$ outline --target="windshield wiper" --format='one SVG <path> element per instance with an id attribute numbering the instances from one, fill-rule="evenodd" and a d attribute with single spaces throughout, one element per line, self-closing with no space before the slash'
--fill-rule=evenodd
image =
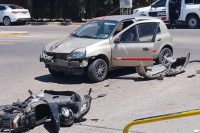
<path id="1" fill-rule="evenodd" d="M 86 35 L 82 35 L 84 36 L 80 36 L 78 37 L 85 38 L 92 38 L 96 39 L 98 38 Z"/>
<path id="2" fill-rule="evenodd" d="M 75 34 L 70 34 L 75 37 L 79 37 L 79 35 Z"/>

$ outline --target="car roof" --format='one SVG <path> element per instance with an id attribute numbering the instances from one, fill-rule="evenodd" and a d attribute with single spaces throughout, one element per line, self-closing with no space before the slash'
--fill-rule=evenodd
<path id="1" fill-rule="evenodd" d="M 115 15 L 111 16 L 104 16 L 96 18 L 93 18 L 97 20 L 97 19 L 100 20 L 110 20 L 119 21 L 117 22 L 129 19 L 135 19 L 136 21 L 147 20 L 159 20 L 157 18 L 151 17 L 141 16 L 137 17 L 133 15 Z"/>

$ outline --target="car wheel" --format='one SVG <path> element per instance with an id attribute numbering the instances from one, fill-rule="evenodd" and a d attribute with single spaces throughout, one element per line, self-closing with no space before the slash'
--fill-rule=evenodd
<path id="1" fill-rule="evenodd" d="M 168 66 L 169 64 L 169 63 L 166 59 L 166 57 L 171 57 L 173 55 L 171 49 L 167 48 L 163 48 L 160 53 L 158 57 L 158 63 L 164 65 L 164 66 Z"/>
<path id="2" fill-rule="evenodd" d="M 91 81 L 96 82 L 100 82 L 104 80 L 107 75 L 108 67 L 107 68 L 107 63 L 102 59 L 98 59 L 96 60 L 90 64 L 90 66 L 88 68 L 88 76 Z"/>
<path id="3" fill-rule="evenodd" d="M 51 75 L 55 76 L 56 77 L 60 77 L 64 75 L 66 73 L 62 71 L 53 70 L 52 68 L 48 68 Z"/>
<path id="4" fill-rule="evenodd" d="M 3 23 L 5 26 L 9 26 L 11 23 L 11 21 L 9 17 L 4 17 L 3 22 Z"/>
<path id="5" fill-rule="evenodd" d="M 193 15 L 192 15 L 188 17 L 187 20 L 187 27 L 191 29 L 194 29 L 199 27 L 199 18 L 197 16 Z"/>

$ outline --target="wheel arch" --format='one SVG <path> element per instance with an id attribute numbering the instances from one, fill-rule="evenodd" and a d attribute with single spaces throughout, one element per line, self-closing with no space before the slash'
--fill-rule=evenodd
<path id="1" fill-rule="evenodd" d="M 172 55 L 173 55 L 173 51 L 174 53 L 172 46 L 171 46 L 167 44 L 168 45 L 166 45 L 163 47 L 162 48 L 160 51 L 161 52 L 164 48 L 168 48 L 172 51 Z"/>
<path id="2" fill-rule="evenodd" d="M 110 64 L 109 66 L 109 60 L 107 56 L 103 54 L 98 54 L 100 55 L 93 56 L 93 57 L 89 59 L 89 64 L 88 62 L 89 65 L 88 66 L 94 61 L 97 59 L 103 59 L 106 63 L 109 69 Z"/>
<path id="3" fill-rule="evenodd" d="M 192 13 L 188 13 L 186 16 L 186 22 L 187 20 L 190 16 L 195 16 L 199 18 L 198 14 L 193 12 Z"/>

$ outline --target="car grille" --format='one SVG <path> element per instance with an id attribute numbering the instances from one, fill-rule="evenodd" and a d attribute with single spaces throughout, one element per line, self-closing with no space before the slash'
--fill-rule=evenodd
<path id="1" fill-rule="evenodd" d="M 156 17 L 158 13 L 159 12 L 149 12 L 149 16 Z"/>

